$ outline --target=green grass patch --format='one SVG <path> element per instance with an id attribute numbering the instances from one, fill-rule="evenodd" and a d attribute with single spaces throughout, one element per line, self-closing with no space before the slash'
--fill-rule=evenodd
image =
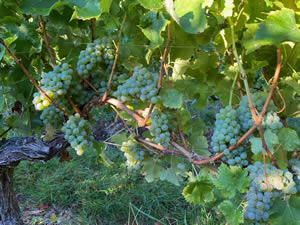
<path id="1" fill-rule="evenodd" d="M 108 156 L 114 161 L 116 166 L 112 168 L 108 168 L 96 163 L 96 153 L 92 151 L 86 152 L 80 157 L 75 154 L 71 151 L 73 159 L 69 162 L 60 163 L 58 159 L 53 159 L 45 163 L 34 163 L 30 165 L 26 162 L 22 162 L 15 170 L 15 188 L 17 193 L 29 201 L 33 201 L 36 205 L 43 204 L 55 205 L 64 208 L 71 208 L 74 215 L 81 220 L 80 224 L 120 224 L 125 224 L 127 221 L 130 224 L 153 224 L 159 221 L 163 224 L 223 224 L 216 219 L 214 212 L 201 206 L 191 205 L 187 203 L 181 194 L 183 187 L 177 187 L 167 182 L 157 181 L 148 184 L 141 175 L 128 173 L 124 163 L 124 159 L 122 155 L 117 149 L 108 151 Z M 79 224 L 71 222 L 67 224 Z"/>

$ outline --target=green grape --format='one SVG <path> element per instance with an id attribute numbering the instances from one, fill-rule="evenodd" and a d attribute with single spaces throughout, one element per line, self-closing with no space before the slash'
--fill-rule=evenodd
<path id="1" fill-rule="evenodd" d="M 118 86 L 117 91 L 116 91 L 112 94 L 118 98 L 116 99 L 122 100 L 120 101 L 125 101 L 132 98 L 141 100 L 143 102 L 149 102 L 153 103 L 153 104 L 157 102 L 159 97 L 157 96 L 158 90 L 156 87 L 159 78 L 159 74 L 150 71 L 145 68 L 137 66 L 136 68 L 135 66 L 132 76 L 127 79 L 123 84 Z"/>
<path id="2" fill-rule="evenodd" d="M 140 149 L 137 148 L 137 143 L 130 139 L 129 140 L 122 143 L 122 147 L 120 149 L 123 153 L 124 151 L 124 156 L 125 156 L 127 160 L 126 163 L 128 169 L 132 171 L 135 171 L 140 168 L 141 164 L 141 163 L 144 159 L 144 150 Z"/>
<path id="3" fill-rule="evenodd" d="M 88 142 L 91 138 L 90 139 L 91 126 L 88 121 L 81 118 L 79 114 L 77 112 L 75 115 L 70 116 L 68 120 L 61 129 L 65 134 L 65 139 L 68 140 L 71 145 L 71 147 L 75 149 L 78 155 L 82 155 L 84 151 L 88 146 Z"/>
<path id="4" fill-rule="evenodd" d="M 235 144 L 239 138 L 240 126 L 237 121 L 237 111 L 230 106 L 228 106 L 220 110 L 220 111 L 216 116 L 215 129 L 213 134 L 211 143 L 212 147 L 215 152 L 219 153 L 224 151 L 224 155 L 221 160 L 225 160 L 230 165 L 244 166 L 248 165 L 248 160 L 244 160 L 248 157 L 246 153 L 247 143 L 244 143 L 236 149 L 231 152 L 229 151 L 228 147 Z M 243 159 L 239 156 L 243 154 Z"/>
<path id="5" fill-rule="evenodd" d="M 152 123 L 150 127 L 150 134 L 153 136 L 156 143 L 161 145 L 165 147 L 167 147 L 167 146 L 170 141 L 170 133 L 168 130 L 168 120 L 166 114 L 155 109 L 151 114 L 150 117 Z M 164 118 L 166 119 L 161 119 Z"/>

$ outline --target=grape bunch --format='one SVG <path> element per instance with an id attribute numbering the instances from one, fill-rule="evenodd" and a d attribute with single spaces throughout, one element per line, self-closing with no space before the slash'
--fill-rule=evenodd
<path id="1" fill-rule="evenodd" d="M 294 174 L 293 178 L 296 185 L 297 192 L 299 193 L 300 191 L 300 161 L 295 160 L 297 159 L 292 159 L 290 160 L 289 161 L 289 165 L 291 166 L 291 170 L 292 170 Z"/>
<path id="2" fill-rule="evenodd" d="M 158 91 L 156 87 L 159 78 L 159 74 L 157 73 L 151 72 L 149 71 L 145 68 L 138 66 L 134 68 L 134 71 L 131 77 L 125 81 L 122 85 L 119 85 L 117 91 L 114 92 L 114 96 L 116 96 L 119 100 L 123 101 L 127 101 L 132 99 L 133 98 L 139 99 L 143 102 L 147 102 L 156 103 L 158 99 L 157 95 Z"/>
<path id="3" fill-rule="evenodd" d="M 238 119 L 241 126 L 241 130 L 244 132 L 245 132 L 251 127 L 253 122 L 251 113 L 249 109 L 249 104 L 247 96 L 243 96 L 241 99 L 240 105 L 237 110 Z M 251 96 L 252 102 L 258 113 L 260 113 L 262 111 L 264 104 L 266 100 L 266 94 L 263 92 L 257 92 L 253 94 L 251 94 Z M 267 111 L 270 112 L 277 110 L 275 109 L 277 108 L 273 105 L 275 104 L 269 103 Z M 275 128 L 278 125 L 274 125 Z"/>
<path id="4" fill-rule="evenodd" d="M 266 170 L 267 178 L 269 186 L 269 190 L 277 190 L 282 192 L 285 194 L 293 194 L 297 193 L 296 185 L 293 179 L 293 174 L 287 170 L 283 171 L 269 164 L 266 164 Z M 249 166 L 248 168 L 250 172 L 250 177 L 257 186 L 263 191 L 267 191 L 268 187 L 267 186 L 264 170 L 264 166 L 263 164 L 259 162 L 255 162 L 254 166 Z"/>
<path id="5" fill-rule="evenodd" d="M 267 221 L 269 217 L 268 210 L 273 206 L 273 200 L 281 195 L 281 192 L 286 195 L 289 194 L 295 194 L 296 189 L 293 180 L 293 175 L 288 171 L 284 171 L 280 170 L 269 164 L 266 164 L 266 171 L 268 183 L 267 186 L 266 180 L 264 166 L 261 162 L 255 162 L 254 165 L 249 165 L 248 168 L 252 181 L 250 185 L 249 191 L 246 196 L 247 197 L 248 205 L 244 215 L 247 219 L 258 222 Z"/>
<path id="6" fill-rule="evenodd" d="M 107 70 L 111 71 L 114 55 L 114 50 L 112 44 L 112 39 L 111 39 L 104 37 L 105 38 L 95 40 L 94 43 L 89 43 L 86 48 L 86 49 L 81 51 L 79 57 L 79 59 L 77 63 L 77 68 L 78 74 L 86 78 L 90 77 L 89 76 L 89 72 L 95 68 L 97 64 L 104 63 Z"/>
<path id="7" fill-rule="evenodd" d="M 170 132 L 167 130 L 169 129 L 168 124 L 168 120 L 167 115 L 162 112 L 158 111 L 159 110 L 155 110 L 151 113 L 150 118 L 152 122 L 152 123 L 150 127 L 150 134 L 155 137 L 154 139 L 155 143 L 159 144 L 164 147 L 168 147 L 167 146 L 170 141 Z"/>
<path id="8" fill-rule="evenodd" d="M 260 70 L 256 72 L 254 84 L 254 88 L 262 91 L 266 88 L 268 84 L 267 83 L 264 77 L 262 69 L 260 69 Z"/>
<path id="9" fill-rule="evenodd" d="M 145 152 L 141 149 L 137 148 L 137 145 L 133 140 L 129 139 L 129 140 L 122 143 L 121 151 L 124 152 L 124 156 L 125 156 L 127 160 L 126 164 L 128 169 L 136 171 L 135 170 L 139 169 L 140 166 L 142 161 L 144 160 L 144 154 Z"/>
<path id="10" fill-rule="evenodd" d="M 247 200 L 248 204 L 245 211 L 244 216 L 247 220 L 248 219 L 252 221 L 259 222 L 267 221 L 269 218 L 269 211 L 273 204 L 273 199 L 279 197 L 280 193 L 277 191 L 261 191 L 261 190 L 256 183 L 251 182 L 250 185 L 249 191 L 246 195 Z"/>
<path id="11" fill-rule="evenodd" d="M 42 111 L 40 118 L 43 122 L 45 124 L 50 124 L 55 127 L 57 128 L 58 126 L 64 122 L 64 113 L 57 108 L 52 104 L 50 104 L 50 106 Z M 61 106 L 64 110 L 69 111 L 70 111 L 67 100 L 64 98 L 57 98 L 56 101 L 57 104 Z"/>
<path id="12" fill-rule="evenodd" d="M 237 110 L 238 119 L 239 119 L 242 131 L 245 132 L 251 127 L 253 122 L 251 113 L 249 109 L 249 104 L 247 96 L 243 96 L 241 99 L 240 105 Z M 266 98 L 265 94 L 262 92 L 257 92 L 253 94 L 251 94 L 252 103 L 259 113 L 262 109 Z"/>
<path id="13" fill-rule="evenodd" d="M 83 154 L 83 150 L 88 147 L 88 141 L 90 138 L 91 126 L 88 121 L 80 117 L 80 114 L 76 113 L 75 115 L 70 116 L 68 120 L 61 129 L 65 134 L 65 139 L 67 139 L 71 146 L 71 147 L 75 149 L 78 155 L 82 155 Z"/>
<path id="14" fill-rule="evenodd" d="M 46 93 L 49 97 L 55 99 L 59 96 L 66 94 L 71 84 L 72 76 L 73 71 L 72 70 L 67 63 L 64 63 L 60 65 L 56 65 L 53 69 L 54 70 L 47 73 L 43 73 L 41 76 L 40 85 L 41 87 Z M 35 92 L 34 95 L 33 103 L 35 106 L 36 110 L 42 110 L 48 107 L 50 104 L 49 100 L 39 92 Z"/>
<path id="15" fill-rule="evenodd" d="M 278 116 L 276 112 L 270 111 L 272 112 L 269 112 L 265 115 L 263 120 L 262 122 L 262 126 L 265 128 L 269 128 L 275 133 L 279 132 L 278 131 L 278 129 L 283 128 L 283 124 L 280 122 L 280 118 Z"/>
<path id="16" fill-rule="evenodd" d="M 240 146 L 236 149 L 231 152 L 229 151 L 228 147 L 235 144 L 239 140 L 240 126 L 237 120 L 237 115 L 236 110 L 231 107 L 232 106 L 228 106 L 220 110 L 220 111 L 216 116 L 215 129 L 213 134 L 211 143 L 214 151 L 219 153 L 224 151 L 224 155 L 221 159 L 227 161 L 227 163 L 231 165 L 244 166 L 248 165 L 248 161 L 246 160 L 247 156 L 245 145 Z"/>

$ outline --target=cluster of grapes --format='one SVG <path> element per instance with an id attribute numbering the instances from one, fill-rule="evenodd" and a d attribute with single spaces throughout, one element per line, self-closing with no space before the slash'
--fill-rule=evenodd
<path id="1" fill-rule="evenodd" d="M 127 160 L 126 164 L 128 169 L 131 170 L 135 170 L 139 169 L 140 166 L 142 161 L 144 160 L 144 153 L 146 153 L 142 150 L 137 148 L 137 144 L 132 140 L 130 139 L 127 141 L 122 143 L 121 151 L 124 152 L 124 156 L 125 156 Z"/>
<path id="2" fill-rule="evenodd" d="M 236 110 L 230 106 L 226 106 L 228 107 L 221 109 L 219 113 L 216 116 L 215 128 L 211 143 L 214 151 L 218 153 L 224 151 L 224 155 L 221 159 L 227 161 L 231 165 L 244 166 L 248 165 L 248 161 L 246 160 L 247 156 L 245 150 L 245 146 L 241 146 L 231 152 L 229 151 L 228 146 L 236 144 L 237 140 L 239 139 L 240 127 L 239 123 L 237 121 L 237 115 Z"/>
<path id="3" fill-rule="evenodd" d="M 280 193 L 277 191 L 261 191 L 261 189 L 255 183 L 251 182 L 250 185 L 249 191 L 246 196 L 248 203 L 247 207 L 246 205 L 246 210 L 244 214 L 244 217 L 252 221 L 259 222 L 267 221 L 269 219 L 269 215 L 268 210 L 272 207 L 273 203 L 273 199 L 279 197 Z"/>
<path id="4" fill-rule="evenodd" d="M 280 119 L 277 114 L 276 112 L 271 112 L 273 111 L 269 112 L 265 115 L 263 120 L 262 122 L 262 126 L 265 128 L 270 128 L 273 132 L 277 133 L 279 129 L 283 127 L 283 125 L 280 121 Z"/>
<path id="5" fill-rule="evenodd" d="M 165 147 L 167 147 L 167 146 L 170 141 L 170 133 L 168 130 L 168 120 L 167 115 L 163 113 L 158 111 L 159 110 L 155 110 L 151 113 L 150 118 L 152 122 L 150 129 L 150 131 L 151 135 L 155 137 L 154 142 L 155 140 L 155 143 L 159 144 Z"/>
<path id="6" fill-rule="evenodd" d="M 60 65 L 56 65 L 53 69 L 54 70 L 47 73 L 43 73 L 41 76 L 40 85 L 41 87 L 46 93 L 49 97 L 54 99 L 58 97 L 59 96 L 66 94 L 70 86 L 72 78 L 72 74 L 73 72 L 72 70 L 67 63 L 64 63 Z M 36 110 L 42 110 L 48 107 L 50 104 L 49 100 L 39 92 L 35 92 L 34 95 L 33 103 L 35 106 Z"/>
<path id="7" fill-rule="evenodd" d="M 65 137 L 71 145 L 71 147 L 75 149 L 78 155 L 82 155 L 83 154 L 83 150 L 88 147 L 88 141 L 90 136 L 89 135 L 91 131 L 91 126 L 88 121 L 80 117 L 80 114 L 76 113 L 75 115 L 70 116 L 68 120 L 64 125 L 61 130 L 65 133 Z"/>
<path id="8" fill-rule="evenodd" d="M 274 198 L 280 197 L 280 192 L 287 194 L 295 194 L 297 191 L 295 182 L 293 180 L 293 174 L 288 171 L 284 171 L 280 170 L 269 164 L 266 164 L 266 170 L 267 178 L 265 177 L 265 173 L 264 164 L 255 161 L 254 165 L 249 165 L 248 168 L 250 175 L 249 175 L 252 180 L 249 191 L 246 196 L 247 197 L 248 205 L 244 215 L 247 219 L 258 222 L 267 221 L 269 217 L 269 213 L 267 212 L 272 206 Z M 268 184 L 266 183 L 266 179 L 268 180 Z"/>
<path id="9" fill-rule="evenodd" d="M 293 174 L 287 170 L 283 171 L 269 164 L 266 164 L 266 171 L 268 183 L 268 185 L 267 186 L 264 170 L 264 164 L 263 164 L 259 162 L 254 162 L 256 163 L 252 166 L 248 166 L 248 168 L 250 172 L 250 178 L 254 180 L 252 181 L 258 186 L 261 191 L 273 190 L 277 190 L 282 192 L 285 194 L 296 194 L 297 192 L 296 185 L 293 179 Z"/>
<path id="10" fill-rule="evenodd" d="M 114 92 L 114 96 L 116 96 L 119 100 L 124 101 L 130 100 L 132 98 L 137 98 L 141 100 L 143 102 L 147 102 L 156 103 L 158 99 L 157 94 L 158 90 L 156 87 L 159 78 L 159 74 L 155 73 L 149 71 L 145 68 L 138 66 L 134 68 L 134 71 L 131 77 L 125 81 L 126 82 L 121 85 L 119 85 L 117 91 Z"/>
<path id="11" fill-rule="evenodd" d="M 106 65 L 106 69 L 109 66 L 111 70 L 112 64 L 112 60 L 114 57 L 113 53 L 114 53 L 113 47 L 112 44 L 111 39 L 104 37 L 105 38 L 95 40 L 94 44 L 93 42 L 88 44 L 86 49 L 81 51 L 79 57 L 79 59 L 77 63 L 77 68 L 78 74 L 86 78 L 90 77 L 89 76 L 89 72 L 93 69 L 94 69 L 97 64 L 102 62 Z"/>
<path id="12" fill-rule="evenodd" d="M 299 193 L 300 191 L 300 161 L 295 160 L 297 159 L 292 159 L 290 160 L 289 161 L 289 165 L 291 166 L 291 170 L 292 170 L 294 174 L 293 178 L 296 185 L 297 192 Z"/>
<path id="13" fill-rule="evenodd" d="M 239 119 L 242 131 L 245 132 L 251 127 L 253 122 L 251 113 L 249 109 L 249 104 L 247 96 L 243 96 L 241 99 L 240 105 L 237 110 L 238 119 Z M 257 110 L 259 113 L 262 110 L 266 97 L 263 92 L 257 92 L 253 94 L 251 94 L 252 103 Z"/>
<path id="14" fill-rule="evenodd" d="M 254 88 L 262 91 L 267 87 L 267 83 L 264 77 L 262 69 L 261 70 L 256 72 L 256 74 L 254 84 Z"/>
<path id="15" fill-rule="evenodd" d="M 50 106 L 42 111 L 40 118 L 43 122 L 45 124 L 50 124 L 55 127 L 57 128 L 58 127 L 64 122 L 64 113 L 54 106 L 55 105 L 50 104 Z M 66 99 L 60 97 L 55 100 L 57 104 L 61 106 L 64 110 L 68 111 L 72 111 L 71 110 L 68 106 L 68 103 Z"/>

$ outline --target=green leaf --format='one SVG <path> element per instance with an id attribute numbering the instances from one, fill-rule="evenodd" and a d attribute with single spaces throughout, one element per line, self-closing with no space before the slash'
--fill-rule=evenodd
<path id="1" fill-rule="evenodd" d="M 162 94 L 162 101 L 164 106 L 169 108 L 176 109 L 180 108 L 181 107 L 183 103 L 182 94 L 175 89 L 167 89 L 167 91 L 164 91 Z"/>
<path id="2" fill-rule="evenodd" d="M 162 5 L 163 0 L 150 0 L 152 1 L 146 0 L 138 0 L 138 1 L 144 8 L 149 9 L 159 9 L 163 6 Z"/>
<path id="3" fill-rule="evenodd" d="M 252 40 L 249 36 L 244 40 L 244 44 L 247 50 L 247 54 L 255 50 L 264 45 L 277 45 L 284 41 L 300 42 L 300 30 L 297 28 L 294 10 L 290 9 L 283 8 L 283 9 L 275 11 L 270 12 L 268 16 L 265 21 L 259 24 L 259 27 L 253 25 L 247 28 L 257 29 L 257 30 Z"/>
<path id="4" fill-rule="evenodd" d="M 98 163 L 102 163 L 107 167 L 113 167 L 114 165 L 114 163 L 109 159 L 105 153 L 106 148 L 107 150 L 107 146 L 104 142 L 100 142 L 94 141 L 92 143 L 92 148 L 96 151 L 98 155 L 97 160 Z"/>
<path id="5" fill-rule="evenodd" d="M 74 8 L 75 9 L 73 14 L 71 18 L 71 20 L 75 19 L 75 18 L 84 20 L 88 20 L 93 18 L 97 18 L 101 15 L 102 11 L 100 8 L 100 5 L 98 0 L 87 0 L 89 1 L 85 1 L 84 4 L 79 6 L 75 5 Z"/>
<path id="6" fill-rule="evenodd" d="M 121 132 L 123 133 L 120 133 L 116 135 L 115 135 L 109 140 L 112 142 L 119 145 L 123 145 L 121 144 L 129 139 L 128 138 L 125 132 Z"/>
<path id="7" fill-rule="evenodd" d="M 196 134 L 192 133 L 191 138 L 190 136 L 187 140 L 190 147 L 192 151 L 200 155 L 205 156 L 210 156 L 211 154 L 208 150 L 208 143 L 206 137 L 202 135 L 200 136 Z"/>
<path id="8" fill-rule="evenodd" d="M 298 136 L 296 131 L 292 129 L 288 128 L 281 128 L 278 134 L 279 141 L 281 145 L 282 145 L 285 150 L 290 151 L 294 151 L 294 149 L 296 149 L 300 147 L 300 140 Z"/>
<path id="9" fill-rule="evenodd" d="M 111 4 L 112 2 L 112 0 L 101 0 L 100 3 L 100 9 L 103 11 L 100 13 L 109 13 Z"/>
<path id="10" fill-rule="evenodd" d="M 151 18 L 152 22 L 151 25 L 150 25 L 145 28 L 139 27 L 144 34 L 150 41 L 150 48 L 156 48 L 162 45 L 164 41 L 163 37 L 161 36 L 161 32 L 165 30 L 165 28 L 169 22 L 170 21 L 166 19 L 162 13 L 157 13 L 153 11 L 149 11 L 145 16 L 148 16 L 146 17 Z"/>
<path id="11" fill-rule="evenodd" d="M 250 182 L 250 178 L 248 176 L 248 171 L 239 167 L 235 166 L 226 166 L 225 164 L 221 164 L 219 168 L 218 174 L 217 178 L 213 179 L 213 182 L 218 189 L 220 189 L 221 192 L 225 197 L 232 198 L 236 195 L 235 194 L 240 192 L 243 193 L 247 191 L 247 188 Z"/>
<path id="12" fill-rule="evenodd" d="M 175 4 L 174 5 L 173 0 L 167 0 L 165 1 L 167 10 L 172 17 L 182 29 L 186 32 L 194 34 L 200 33 L 202 32 L 208 27 L 206 15 L 205 15 L 204 0 L 189 0 L 188 5 L 186 1 L 187 0 L 176 0 Z"/>
<path id="13" fill-rule="evenodd" d="M 160 162 L 156 160 L 148 159 L 150 160 L 143 161 L 143 166 L 144 164 L 143 171 L 143 175 L 144 175 L 147 182 L 153 182 L 155 179 L 160 178 L 160 175 L 163 170 L 165 170 L 160 164 Z"/>
<path id="14" fill-rule="evenodd" d="M 300 223 L 300 197 L 293 196 L 292 195 L 288 201 L 288 202 L 278 199 L 274 202 L 274 204 L 271 209 L 273 211 L 269 220 L 271 225 L 283 225 L 287 224 L 287 220 L 289 225 L 299 225 Z"/>
<path id="15" fill-rule="evenodd" d="M 178 175 L 183 172 L 182 171 L 182 170 L 176 167 L 170 167 L 172 168 L 168 168 L 165 170 L 161 171 L 160 176 L 160 180 L 165 180 L 177 186 L 180 186 L 180 184 L 179 182 L 183 179 Z"/>
<path id="16" fill-rule="evenodd" d="M 238 225 L 244 222 L 243 212 L 242 211 L 239 206 L 234 205 L 231 201 L 227 200 L 225 200 L 220 204 L 218 208 L 222 212 L 225 217 L 227 222 L 232 225 Z"/>
<path id="17" fill-rule="evenodd" d="M 271 153 L 274 153 L 274 146 L 272 145 L 276 145 L 279 144 L 278 136 L 269 129 L 267 129 L 264 133 L 265 140 L 268 147 Z M 262 146 L 262 142 L 260 136 L 259 138 L 255 137 L 251 137 L 250 140 L 251 146 L 251 150 L 255 155 L 262 152 L 263 147 Z"/>
<path id="18" fill-rule="evenodd" d="M 214 197 L 213 192 L 213 185 L 211 181 L 208 177 L 207 177 L 202 176 L 198 177 L 196 181 L 189 182 L 182 192 L 182 194 L 185 198 L 187 202 L 197 204 L 205 204 L 203 203 L 212 201 Z"/>
<path id="19" fill-rule="evenodd" d="M 288 157 L 287 151 L 282 148 L 282 146 L 279 146 L 275 151 L 273 155 L 276 160 L 277 163 L 280 168 L 280 169 L 285 170 L 287 170 L 288 164 L 288 159 L 287 155 Z"/>

